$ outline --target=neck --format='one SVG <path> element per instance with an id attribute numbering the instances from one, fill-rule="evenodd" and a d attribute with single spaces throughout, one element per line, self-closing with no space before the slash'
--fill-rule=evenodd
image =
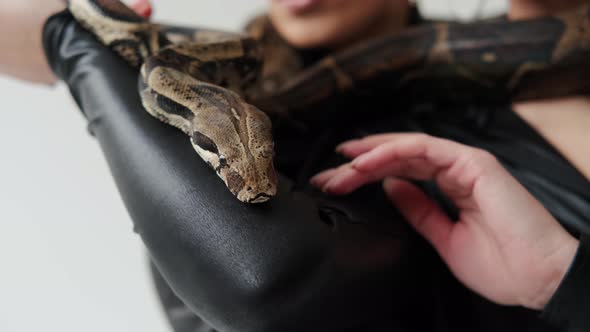
<path id="1" fill-rule="evenodd" d="M 587 2 L 586 0 L 512 0 L 511 3 L 508 15 L 510 19 L 515 20 L 531 19 L 550 15 L 575 8 Z"/>

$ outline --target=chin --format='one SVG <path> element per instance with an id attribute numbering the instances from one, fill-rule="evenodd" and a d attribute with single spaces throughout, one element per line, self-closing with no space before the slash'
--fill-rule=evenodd
<path id="1" fill-rule="evenodd" d="M 350 19 L 327 15 L 312 15 L 305 17 L 296 17 L 271 14 L 271 19 L 276 29 L 283 38 L 292 45 L 298 48 L 338 48 L 347 44 L 353 41 L 366 30 L 367 26 L 371 25 L 369 20 L 362 20 L 363 17 L 355 17 Z"/>
<path id="2" fill-rule="evenodd" d="M 337 32 L 331 32 L 326 26 L 319 27 L 315 27 L 309 24 L 281 24 L 281 22 L 276 23 L 272 21 L 281 36 L 291 45 L 297 48 L 305 49 L 314 48 L 330 48 L 336 46 L 341 40 L 343 36 Z"/>
<path id="3" fill-rule="evenodd" d="M 308 0 L 304 2 L 314 4 L 308 10 L 299 12 L 291 10 L 284 5 L 285 1 L 273 0 L 270 7 L 270 18 L 277 31 L 292 45 L 299 48 L 338 48 L 346 46 L 364 36 L 373 27 L 388 20 L 395 20 L 399 18 L 392 14 L 394 9 L 401 13 L 408 7 L 407 0 Z"/>

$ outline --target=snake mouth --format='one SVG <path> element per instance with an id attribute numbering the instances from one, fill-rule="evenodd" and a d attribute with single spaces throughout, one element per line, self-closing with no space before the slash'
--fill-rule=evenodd
<path id="1" fill-rule="evenodd" d="M 259 193 L 254 197 L 249 200 L 248 199 L 248 203 L 262 203 L 267 201 L 274 196 L 264 193 Z"/>

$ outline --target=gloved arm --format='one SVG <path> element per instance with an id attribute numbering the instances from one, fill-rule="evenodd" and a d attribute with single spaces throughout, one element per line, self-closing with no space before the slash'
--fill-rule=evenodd
<path id="1" fill-rule="evenodd" d="M 590 330 L 590 235 L 583 235 L 580 241 L 580 245 L 573 263 L 561 284 L 545 309 L 543 313 L 543 318 L 551 322 L 569 332 L 581 332 Z"/>
<path id="2" fill-rule="evenodd" d="M 54 71 L 70 88 L 72 94 L 89 122 L 89 129 L 99 142 L 128 211 L 156 266 L 177 295 L 195 312 L 220 331 L 334 331 L 357 327 L 367 331 L 369 324 L 388 326 L 396 319 L 394 313 L 395 302 L 403 306 L 398 282 L 405 272 L 397 265 L 405 249 L 405 240 L 400 237 L 376 231 L 364 224 L 352 223 L 345 213 L 319 214 L 316 202 L 305 194 L 291 191 L 291 182 L 280 176 L 280 193 L 269 205 L 249 206 L 237 201 L 207 165 L 197 157 L 184 134 L 150 117 L 142 108 L 136 88 L 138 74 L 81 28 L 68 13 L 61 13 L 49 19 L 44 30 L 44 44 L 47 56 Z"/>

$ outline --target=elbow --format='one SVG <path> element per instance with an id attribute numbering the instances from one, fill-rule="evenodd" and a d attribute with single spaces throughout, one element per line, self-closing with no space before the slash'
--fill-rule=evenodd
<path id="1" fill-rule="evenodd" d="M 248 220 L 230 223 L 233 227 L 216 228 L 217 223 L 211 223 L 195 232 L 157 233 L 157 241 L 148 241 L 154 261 L 176 294 L 192 310 L 218 330 L 253 332 L 280 331 L 344 330 L 360 323 L 391 316 L 394 285 L 404 285 L 395 281 L 401 269 L 396 263 L 403 249 L 396 237 L 368 231 L 364 225 L 341 223 L 335 228 L 328 228 L 311 217 L 292 220 L 285 217 L 274 223 L 262 226 Z M 195 226 L 191 224 L 186 227 L 172 227 L 176 230 Z M 215 218 L 215 220 L 234 220 L 227 218 Z"/>
<path id="2" fill-rule="evenodd" d="M 395 287 L 405 287 L 409 284 L 397 283 L 395 275 L 399 275 L 399 266 L 394 264 L 391 247 L 384 245 L 372 247 L 365 257 L 360 256 L 357 261 L 345 248 L 318 245 L 301 247 L 290 255 L 281 255 L 268 260 L 266 268 L 258 271 L 257 278 L 248 278 L 243 274 L 242 287 L 235 289 L 237 311 L 242 311 L 244 320 L 237 326 L 232 326 L 234 330 L 253 332 L 341 330 L 357 327 L 361 330 L 378 320 L 386 326 L 393 325 L 395 307 L 403 302 L 403 293 Z M 224 322 L 237 321 L 234 317 L 226 316 Z M 384 259 L 375 261 L 376 256 Z"/>
<path id="3" fill-rule="evenodd" d="M 243 270 L 239 275 L 238 285 L 233 292 L 237 306 L 236 311 L 242 311 L 243 320 L 239 326 L 234 326 L 235 330 L 258 332 L 292 331 L 313 330 L 312 326 L 317 327 L 317 320 L 321 315 L 320 302 L 327 300 L 321 298 L 330 282 L 331 274 L 329 248 L 321 246 L 317 243 L 313 246 L 309 241 L 306 245 L 302 245 L 282 252 L 275 252 L 265 257 L 260 257 L 259 263 Z M 224 318 L 224 322 L 236 321 L 234 316 Z"/>
<path id="4" fill-rule="evenodd" d="M 151 248 L 152 258 L 159 271 L 177 296 L 194 312 L 218 330 L 223 331 L 263 332 L 268 331 L 301 331 L 301 327 L 307 325 L 312 313 L 317 307 L 317 299 L 323 295 L 321 290 L 333 275 L 330 265 L 332 250 L 326 242 L 308 239 L 308 241 L 276 241 L 236 246 L 230 245 L 223 250 L 209 250 L 201 246 L 181 246 L 185 241 L 174 241 L 176 245 L 185 250 L 174 250 L 175 255 L 171 255 L 169 248 Z M 300 322 L 294 317 L 301 317 Z"/>

